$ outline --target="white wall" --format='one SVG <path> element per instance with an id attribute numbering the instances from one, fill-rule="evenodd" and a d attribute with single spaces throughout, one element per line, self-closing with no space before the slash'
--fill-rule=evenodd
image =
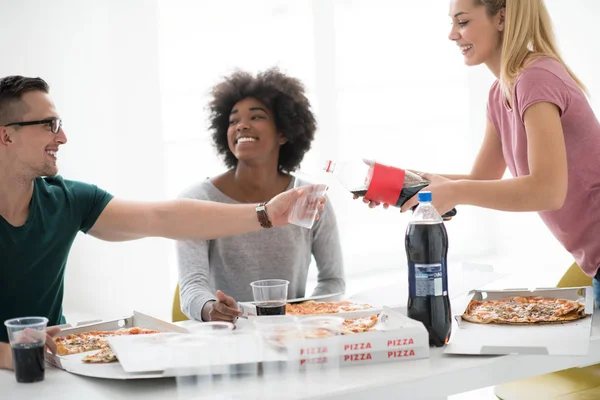
<path id="1" fill-rule="evenodd" d="M 159 87 L 156 1 L 117 0 L 103 1 L 62 0 L 58 1 L 36 0 L 1 0 L 0 5 L 0 55 L 0 76 L 15 74 L 44 77 L 51 85 L 51 93 L 65 122 L 65 129 L 69 142 L 61 148 L 59 155 L 61 174 L 67 178 L 91 182 L 118 196 L 135 199 L 165 199 L 165 175 Z M 64 307 L 67 318 L 72 315 L 76 318 L 81 314 L 99 317 L 112 317 L 129 313 L 134 309 L 144 310 L 163 317 L 169 317 L 171 289 L 165 283 L 168 279 L 168 240 L 150 239 L 128 243 L 106 243 L 81 234 L 76 240 L 68 263 Z"/>

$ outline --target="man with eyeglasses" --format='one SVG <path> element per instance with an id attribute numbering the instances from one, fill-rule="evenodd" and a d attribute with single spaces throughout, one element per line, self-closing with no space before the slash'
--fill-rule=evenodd
<path id="1" fill-rule="evenodd" d="M 184 199 L 159 202 L 139 202 L 120 200 L 94 185 L 64 179 L 57 174 L 57 152 L 67 141 L 60 117 L 49 95 L 49 88 L 44 79 L 10 76 L 0 79 L 0 324 L 11 318 L 29 316 L 46 316 L 51 326 L 65 323 L 62 310 L 64 271 L 71 246 L 79 230 L 106 241 L 121 241 L 150 237 L 162 237 L 174 239 L 195 238 L 213 239 L 273 227 L 286 225 L 293 204 L 302 193 L 296 190 L 285 191 L 268 202 L 257 205 L 233 205 Z M 0 331 L 0 368 L 12 369 L 12 358 L 6 331 L 2 325 Z M 52 348 L 51 335 L 58 331 L 49 327 L 47 344 Z M 318 209 L 323 209 L 324 197 Z M 237 304 L 225 304 L 235 309 Z"/>

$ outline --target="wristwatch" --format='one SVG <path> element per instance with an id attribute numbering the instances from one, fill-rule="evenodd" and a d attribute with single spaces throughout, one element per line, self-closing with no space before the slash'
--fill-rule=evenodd
<path id="1" fill-rule="evenodd" d="M 272 224 L 267 213 L 266 207 L 266 203 L 261 203 L 256 206 L 257 217 L 260 224 L 263 228 L 272 228 Z"/>

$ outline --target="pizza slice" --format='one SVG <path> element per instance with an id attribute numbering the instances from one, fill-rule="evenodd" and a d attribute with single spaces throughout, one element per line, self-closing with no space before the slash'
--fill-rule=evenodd
<path id="1" fill-rule="evenodd" d="M 96 350 L 103 350 L 109 347 L 106 337 L 127 335 L 150 334 L 159 333 L 159 330 L 141 328 L 137 327 L 133 327 L 114 331 L 93 331 L 76 334 L 72 334 L 62 337 L 57 337 L 53 339 L 57 346 L 57 355 L 62 356 L 76 354 Z"/>
<path id="2" fill-rule="evenodd" d="M 106 347 L 101 350 L 95 353 L 83 357 L 82 362 L 87 363 L 109 363 L 118 361 L 116 356 L 110 347 Z"/>
<path id="3" fill-rule="evenodd" d="M 349 319 L 345 319 L 342 328 L 342 333 L 343 335 L 373 331 L 374 329 L 373 327 L 377 324 L 378 320 L 378 315 L 373 315 L 373 316 L 357 318 Z"/>
<path id="4" fill-rule="evenodd" d="M 108 346 L 108 343 L 99 336 L 84 334 L 75 335 L 71 334 L 65 337 L 61 337 L 53 338 L 57 346 L 57 355 L 71 355 L 89 351 L 102 349 Z"/>

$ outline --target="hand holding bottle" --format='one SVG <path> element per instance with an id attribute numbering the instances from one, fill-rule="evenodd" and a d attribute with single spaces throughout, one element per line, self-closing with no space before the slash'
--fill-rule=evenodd
<path id="1" fill-rule="evenodd" d="M 411 178 L 413 182 L 419 182 L 415 179 L 421 179 L 427 182 L 427 191 L 435 192 L 435 207 L 440 213 L 445 222 L 451 220 L 456 214 L 456 203 L 452 204 L 452 201 L 447 201 L 448 199 L 455 198 L 456 193 L 454 191 L 450 180 L 438 175 L 417 171 L 407 170 L 406 172 Z M 410 197 L 401 204 L 400 212 L 404 212 L 408 210 L 414 211 L 418 203 L 417 198 L 416 193 Z M 381 205 L 387 210 L 390 205 L 389 203 L 372 200 L 365 195 L 362 199 L 363 203 L 368 204 L 370 208 L 375 208 Z M 361 197 L 353 191 L 355 200 Z M 424 186 L 416 189 L 422 190 Z M 444 192 L 450 192 L 446 195 Z M 395 206 L 398 207 L 397 203 Z"/>

